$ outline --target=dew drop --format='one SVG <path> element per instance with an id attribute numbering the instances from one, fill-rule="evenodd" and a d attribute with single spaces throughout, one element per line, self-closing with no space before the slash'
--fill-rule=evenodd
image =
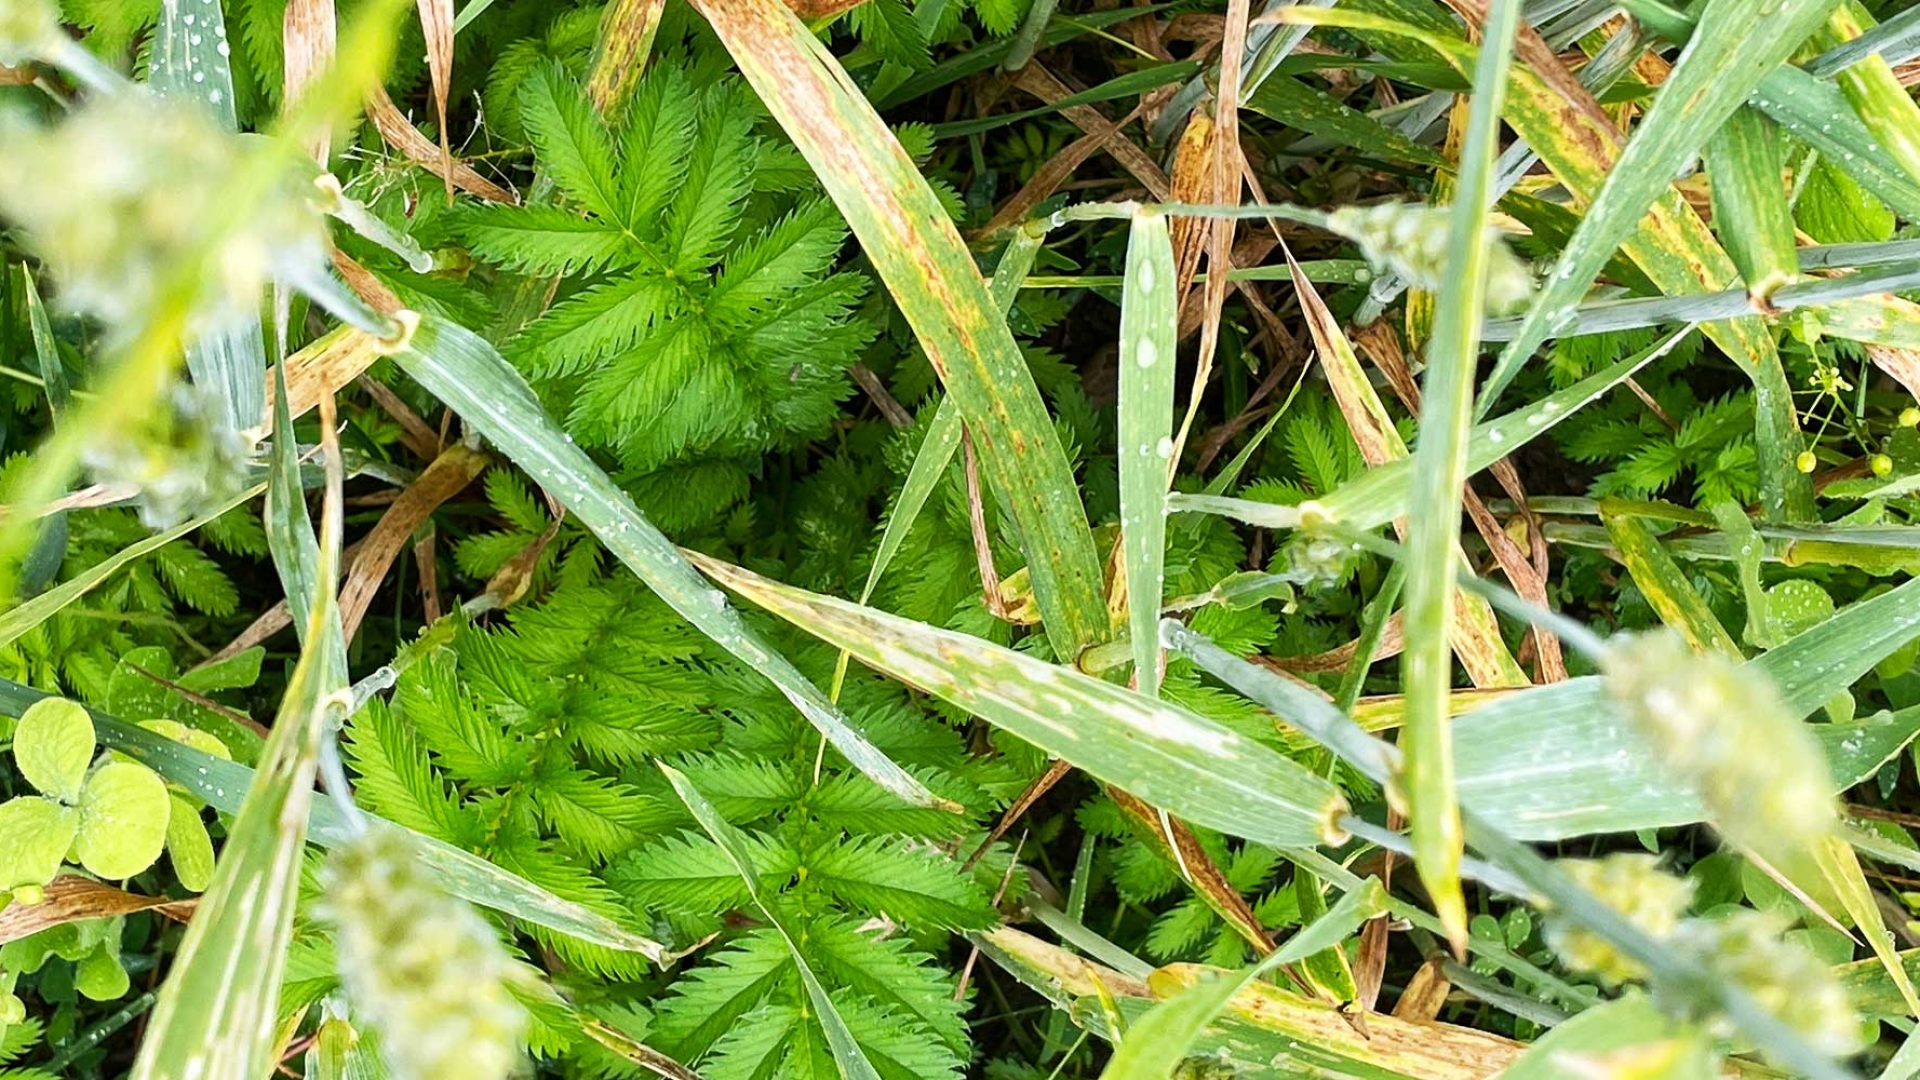
<path id="1" fill-rule="evenodd" d="M 1155 454 L 1162 459 L 1170 458 L 1173 450 L 1173 443 L 1170 437 L 1164 436 L 1159 439 L 1154 448 Z"/>
<path id="2" fill-rule="evenodd" d="M 1157 361 L 1157 347 L 1152 340 L 1143 338 L 1138 342 L 1136 352 L 1136 362 L 1141 369 L 1152 368 Z"/>

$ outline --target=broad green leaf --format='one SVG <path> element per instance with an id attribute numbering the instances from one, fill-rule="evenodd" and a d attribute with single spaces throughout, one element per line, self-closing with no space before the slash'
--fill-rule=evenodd
<path id="1" fill-rule="evenodd" d="M 74 987 L 84 996 L 93 1001 L 112 1001 L 124 996 L 130 989 L 130 977 L 121 962 L 116 949 L 104 946 L 93 951 L 79 961 L 74 970 Z"/>
<path id="2" fill-rule="evenodd" d="M 1067 659 L 1109 636 L 1101 569 L 1072 469 L 1023 358 L 951 219 L 903 149 L 822 42 L 780 0 L 702 0 L 696 3 L 764 103 L 826 186 L 913 330 L 980 448 L 983 472 L 1018 524 L 1037 603 L 1056 654 Z"/>
<path id="3" fill-rule="evenodd" d="M 14 735 L 14 758 L 23 778 L 42 794 L 68 804 L 78 801 L 96 746 L 96 736 L 91 717 L 80 704 L 61 698 L 46 698 L 20 716 Z"/>
<path id="4" fill-rule="evenodd" d="M 521 920 L 606 947 L 637 952 L 659 962 L 665 956 L 664 947 L 568 900 L 564 900 L 480 857 L 423 834 L 409 833 L 420 859 L 452 894 Z M 93 719 L 103 745 L 138 761 L 222 813 L 237 813 L 253 781 L 254 770 L 112 717 L 95 712 Z M 309 840 L 322 847 L 335 847 L 355 835 L 332 802 L 320 801 L 309 809 Z M 0 713 L 15 715 L 46 695 L 0 678 Z M 369 814 L 371 821 L 402 827 Z"/>
<path id="5" fill-rule="evenodd" d="M 882 787 L 914 805 L 947 805 L 853 729 L 836 705 L 746 625 L 721 593 L 706 584 L 667 538 L 645 518 L 631 500 L 550 418 L 521 375 L 484 340 L 456 324 L 430 316 L 423 318 L 408 344 L 394 355 L 400 366 L 526 471 L 596 535 L 628 568 L 679 614 L 750 668 L 766 676 L 853 766 Z"/>
<path id="6" fill-rule="evenodd" d="M 1086 772 L 1184 820 L 1277 847 L 1312 846 L 1339 834 L 1337 822 L 1347 807 L 1338 791 L 1328 782 L 1268 748 L 1213 721 L 1080 673 L 982 640 L 779 583 L 703 556 L 691 555 L 703 571 L 760 606 L 889 675 L 965 709 Z"/>
<path id="7" fill-rule="evenodd" d="M 0 888 L 11 890 L 45 885 L 56 875 L 70 848 L 79 823 L 79 811 L 38 796 L 22 795 L 0 804 Z"/>
<path id="8" fill-rule="evenodd" d="M 734 867 L 762 916 L 778 931 L 788 947 L 812 1007 L 814 1019 L 821 1025 L 842 1080 L 879 1080 L 879 1075 L 853 1036 L 826 989 L 809 964 L 805 952 L 779 916 L 762 895 L 760 881 L 743 836 L 726 821 L 686 776 L 663 762 L 657 764 L 701 828 L 720 847 Z"/>
<path id="9" fill-rule="evenodd" d="M 88 777 L 79 802 L 80 825 L 71 850 L 77 862 L 90 872 L 109 880 L 125 879 L 150 867 L 158 858 L 166 841 L 171 799 L 161 778 L 146 766 L 131 762 L 115 761 L 101 766 Z"/>
<path id="10" fill-rule="evenodd" d="M 1164 587 L 1166 506 L 1173 445 L 1172 432 L 1178 337 L 1177 273 L 1166 216 L 1142 210 L 1132 218 L 1122 298 L 1118 387 L 1118 463 L 1121 505 L 1121 536 L 1135 686 L 1146 698 L 1158 697 L 1161 678 L 1157 629 Z"/>

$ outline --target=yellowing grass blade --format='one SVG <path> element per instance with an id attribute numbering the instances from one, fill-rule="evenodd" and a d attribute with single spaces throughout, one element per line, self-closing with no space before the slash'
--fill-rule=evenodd
<path id="1" fill-rule="evenodd" d="M 984 472 L 1019 526 L 1037 603 L 1056 654 L 1068 658 L 1109 635 L 1099 562 L 1072 470 L 1025 363 L 956 229 L 898 141 L 816 36 L 779 0 L 697 0 L 695 7 L 707 18 L 750 83 L 821 179 L 914 331 L 981 451 Z"/>
<path id="2" fill-rule="evenodd" d="M 1608 514 L 1603 507 L 1602 518 L 1619 557 L 1650 606 L 1666 625 L 1678 631 L 1693 649 L 1700 652 L 1717 652 L 1739 661 L 1742 657 L 1741 651 L 1703 599 L 1643 519 L 1625 514 Z"/>
<path id="3" fill-rule="evenodd" d="M 776 582 L 692 552 L 687 556 L 709 576 L 765 609 L 893 677 L 962 708 L 1095 777 L 1194 824 L 1279 847 L 1312 846 L 1341 835 L 1337 823 L 1347 808 L 1337 788 L 1288 758 L 1209 719 L 1081 673 L 990 642 Z"/>

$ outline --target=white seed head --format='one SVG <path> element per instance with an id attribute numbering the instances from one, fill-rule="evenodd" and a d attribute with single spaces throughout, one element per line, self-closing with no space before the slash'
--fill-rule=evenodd
<path id="1" fill-rule="evenodd" d="M 1450 210 L 1444 207 L 1389 202 L 1365 206 L 1342 207 L 1329 214 L 1326 227 L 1358 244 L 1364 257 L 1378 270 L 1390 270 L 1421 288 L 1445 294 L 1453 285 L 1446 278 Z M 1490 314 L 1505 314 L 1527 305 L 1533 293 L 1533 277 L 1525 262 L 1515 254 L 1498 231 L 1490 229 L 1486 232 L 1487 260 L 1484 307 Z"/>
<path id="2" fill-rule="evenodd" d="M 164 529 L 217 508 L 247 486 L 248 442 L 226 422 L 216 389 L 181 384 L 176 384 L 162 403 L 138 426 L 100 430 L 82 452 L 82 461 L 96 482 L 107 484 L 129 484 L 137 488 L 136 507 L 143 523 L 153 529 Z"/>
<path id="3" fill-rule="evenodd" d="M 194 331 L 216 329 L 257 308 L 262 287 L 280 269 L 315 267 L 326 258 L 324 226 L 307 184 L 276 183 L 253 205 L 235 205 L 233 179 L 268 167 L 254 155 L 272 152 L 267 142 L 222 132 L 197 105 L 127 93 L 95 100 L 49 128 L 12 116 L 0 128 L 10 152 L 0 156 L 0 211 L 24 229 L 28 243 L 51 267 L 63 306 L 100 318 L 118 336 L 134 334 L 187 271 L 199 270 L 198 291 L 190 297 Z"/>
<path id="4" fill-rule="evenodd" d="M 0 0 L 0 64 L 18 65 L 39 57 L 50 42 L 56 41 L 61 27 L 49 0 Z"/>
<path id="5" fill-rule="evenodd" d="M 1742 669 L 1724 657 L 1695 655 L 1675 633 L 1664 631 L 1618 639 L 1602 667 L 1609 694 L 1675 777 L 1695 788 L 1717 829 L 1736 845 L 1786 858 L 1830 837 L 1837 821 L 1829 771 L 1823 750 L 1801 722 L 1789 712 L 1773 683 L 1763 675 Z"/>
<path id="6" fill-rule="evenodd" d="M 1663 871 L 1654 855 L 1636 853 L 1615 853 L 1598 860 L 1562 859 L 1556 862 L 1575 882 L 1651 938 L 1662 941 L 1674 933 L 1692 897 L 1694 883 Z M 1547 943 L 1570 969 L 1587 972 L 1609 986 L 1644 977 L 1645 969 L 1605 939 L 1555 916 L 1548 922 L 1545 935 Z"/>
<path id="7" fill-rule="evenodd" d="M 470 906 L 444 893 L 420 867 L 410 842 L 396 829 L 381 825 L 335 851 L 326 868 L 324 914 L 335 928 L 340 974 L 356 1018 L 378 1029 L 387 1062 L 396 1080 L 505 1080 L 518 1065 L 527 1016 L 506 988 L 513 971 L 496 934 Z"/>

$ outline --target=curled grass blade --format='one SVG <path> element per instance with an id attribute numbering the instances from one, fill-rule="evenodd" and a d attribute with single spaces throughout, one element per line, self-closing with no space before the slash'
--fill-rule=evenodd
<path id="1" fill-rule="evenodd" d="M 399 365 L 570 509 L 616 556 L 672 608 L 751 669 L 765 675 L 853 766 L 886 790 L 915 805 L 948 805 L 855 731 L 833 703 L 741 621 L 722 595 L 705 583 L 671 543 L 639 511 L 628 496 L 570 440 L 546 412 L 520 374 L 484 340 L 456 324 L 428 316 L 422 319 L 409 344 L 394 355 Z"/>
<path id="2" fill-rule="evenodd" d="M 1070 464 L 1006 322 L 995 307 L 966 248 L 935 194 L 883 122 L 818 38 L 780 0 L 700 0 L 694 5 L 708 20 L 752 86 L 825 185 L 912 328 L 980 449 L 984 472 L 1017 524 L 1042 620 L 1057 655 L 1069 658 L 1109 636 L 1101 569 Z"/>
<path id="3" fill-rule="evenodd" d="M 887 674 L 960 707 L 1084 771 L 1188 822 L 1281 847 L 1311 846 L 1339 835 L 1334 823 L 1346 805 L 1333 785 L 1266 747 L 1171 703 L 1156 701 L 1095 678 L 982 640 L 776 582 L 694 553 L 688 557 L 715 580 L 771 612 Z"/>

